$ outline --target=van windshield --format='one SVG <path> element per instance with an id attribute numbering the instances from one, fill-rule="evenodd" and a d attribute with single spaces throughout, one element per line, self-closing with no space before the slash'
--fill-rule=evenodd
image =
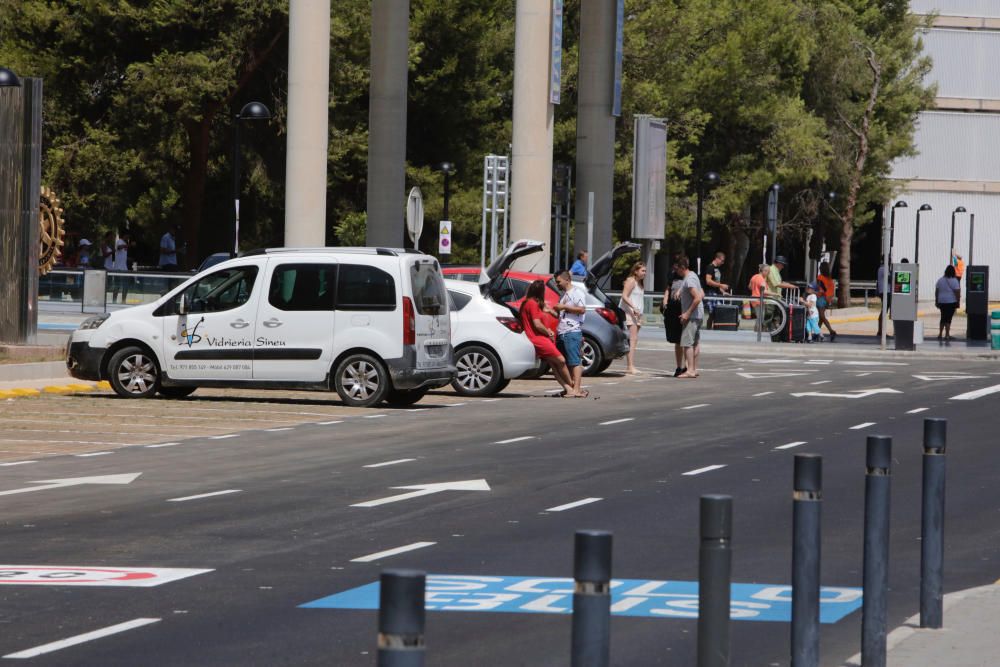
<path id="1" fill-rule="evenodd" d="M 433 316 L 447 314 L 447 295 L 444 283 L 436 261 L 432 260 L 414 262 L 410 268 L 412 290 L 415 309 L 419 314 Z"/>

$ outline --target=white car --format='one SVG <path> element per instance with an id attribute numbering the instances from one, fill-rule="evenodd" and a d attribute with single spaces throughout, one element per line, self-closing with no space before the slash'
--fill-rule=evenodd
<path id="1" fill-rule="evenodd" d="M 520 322 L 511 310 L 482 296 L 476 283 L 445 278 L 444 282 L 449 296 L 452 341 L 456 371 L 452 386 L 457 393 L 468 396 L 488 396 L 503 390 L 512 380 L 538 367 L 534 347 L 523 332 Z"/>

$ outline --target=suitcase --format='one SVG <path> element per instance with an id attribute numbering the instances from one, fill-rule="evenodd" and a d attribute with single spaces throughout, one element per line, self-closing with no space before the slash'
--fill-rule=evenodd
<path id="1" fill-rule="evenodd" d="M 733 304 L 728 304 L 720 303 L 715 305 L 713 313 L 713 324 L 712 328 L 715 330 L 736 331 L 739 327 L 740 319 L 740 307 Z"/>
<path id="2" fill-rule="evenodd" d="M 806 307 L 795 305 L 788 305 L 786 312 L 787 317 L 785 325 L 782 330 L 771 337 L 774 342 L 786 342 L 801 343 L 805 341 L 806 337 Z"/>

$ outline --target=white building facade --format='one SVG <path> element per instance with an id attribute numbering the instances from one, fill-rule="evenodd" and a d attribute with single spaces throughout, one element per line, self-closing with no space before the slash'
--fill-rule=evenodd
<path id="1" fill-rule="evenodd" d="M 921 285 L 928 286 L 941 276 L 950 259 L 953 211 L 962 206 L 967 212 L 954 215 L 954 246 L 967 264 L 985 264 L 993 267 L 989 298 L 1000 301 L 1000 80 L 996 67 L 1000 60 L 1000 0 L 911 0 L 911 10 L 916 14 L 937 13 L 933 27 L 923 34 L 925 53 L 934 60 L 930 80 L 938 85 L 935 109 L 920 114 L 915 139 L 918 155 L 897 161 L 891 176 L 907 184 L 896 200 L 906 200 L 908 208 L 897 209 L 893 257 L 895 262 L 905 257 L 920 264 Z M 932 210 L 920 213 L 919 258 L 916 246 L 916 213 L 926 203 Z M 921 289 L 922 298 L 932 299 L 932 289 Z"/>

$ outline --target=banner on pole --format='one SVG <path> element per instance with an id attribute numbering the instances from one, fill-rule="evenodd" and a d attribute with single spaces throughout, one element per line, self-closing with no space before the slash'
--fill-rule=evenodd
<path id="1" fill-rule="evenodd" d="M 561 75 L 563 20 L 563 0 L 552 0 L 551 47 L 550 104 L 560 104 L 561 96 Z"/>

